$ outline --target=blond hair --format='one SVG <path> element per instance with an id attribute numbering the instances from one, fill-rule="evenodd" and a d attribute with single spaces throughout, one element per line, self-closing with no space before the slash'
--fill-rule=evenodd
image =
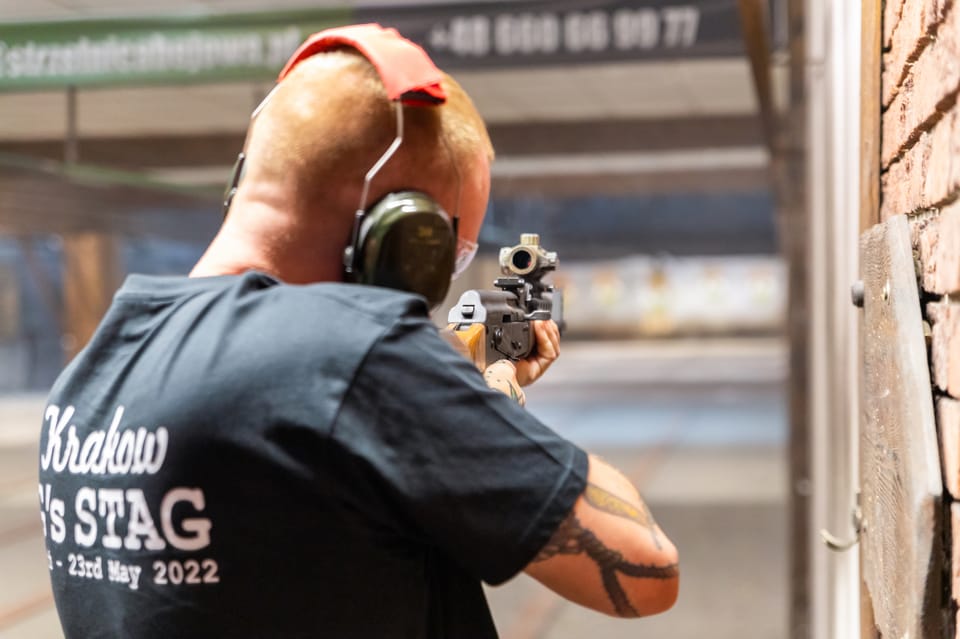
<path id="1" fill-rule="evenodd" d="M 282 183 L 307 201 L 322 199 L 329 203 L 344 186 L 360 188 L 365 174 L 393 140 L 396 133 L 394 106 L 389 101 L 377 71 L 367 59 L 352 49 L 341 49 L 310 57 L 298 64 L 280 84 L 253 124 L 247 147 L 248 176 Z M 431 184 L 451 184 L 460 179 L 460 173 L 475 169 L 479 155 L 492 160 L 493 150 L 487 130 L 471 99 L 453 78 L 445 74 L 442 83 L 447 95 L 447 103 L 437 107 L 404 107 L 404 142 L 384 170 L 393 182 L 428 192 Z"/>

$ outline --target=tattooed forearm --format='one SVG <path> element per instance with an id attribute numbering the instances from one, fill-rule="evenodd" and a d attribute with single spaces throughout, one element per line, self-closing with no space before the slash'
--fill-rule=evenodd
<path id="1" fill-rule="evenodd" d="M 505 377 L 502 373 L 492 366 L 487 368 L 484 374 L 484 378 L 488 386 L 493 389 L 502 392 L 510 397 L 521 406 L 525 406 L 525 394 L 514 381 Z"/>
<path id="2" fill-rule="evenodd" d="M 639 564 L 626 561 L 621 553 L 608 547 L 590 530 L 582 526 L 575 515 L 571 513 L 536 557 L 533 561 L 543 561 L 560 554 L 585 554 L 597 564 L 605 590 L 618 615 L 625 616 L 638 616 L 637 612 L 630 603 L 616 573 L 621 573 L 633 577 L 664 579 L 675 578 L 678 574 L 677 564 L 671 564 L 660 566 L 653 564 Z"/>
<path id="3" fill-rule="evenodd" d="M 583 550 L 581 535 L 582 528 L 579 521 L 572 512 L 561 524 L 535 558 L 534 561 L 543 561 L 549 559 L 558 554 L 580 554 Z"/>
<path id="4" fill-rule="evenodd" d="M 657 549 L 661 550 L 662 546 L 656 531 L 657 525 L 645 503 L 641 499 L 638 507 L 593 484 L 588 484 L 584 493 L 585 500 L 593 507 L 604 512 L 631 520 L 650 530 L 651 537 Z"/>

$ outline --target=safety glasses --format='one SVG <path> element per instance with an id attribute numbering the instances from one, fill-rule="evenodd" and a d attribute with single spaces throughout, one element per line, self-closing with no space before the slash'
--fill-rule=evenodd
<path id="1" fill-rule="evenodd" d="M 459 237 L 457 243 L 454 267 L 452 279 L 457 279 L 469 266 L 472 262 L 478 250 L 478 243 Z"/>

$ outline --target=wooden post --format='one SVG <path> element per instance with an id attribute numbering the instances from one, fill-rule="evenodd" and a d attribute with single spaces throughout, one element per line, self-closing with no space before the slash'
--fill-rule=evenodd
<path id="1" fill-rule="evenodd" d="M 788 302 L 787 333 L 790 347 L 789 354 L 788 406 L 789 412 L 789 522 L 788 526 L 789 570 L 789 639 L 811 639 L 810 571 L 810 527 L 811 471 L 809 388 L 809 331 L 808 322 L 810 287 L 807 238 L 809 222 L 806 161 L 806 44 L 805 0 L 788 0 L 789 48 L 789 102 L 778 132 L 774 166 L 783 254 L 788 262 Z"/>
<path id="2" fill-rule="evenodd" d="M 861 120 L 860 139 L 862 152 L 860 167 L 860 198 L 859 225 L 861 233 L 880 222 L 880 157 L 881 113 L 882 35 L 882 0 L 861 0 Z M 863 578 L 864 572 L 864 557 L 860 545 L 860 559 L 861 639 L 878 639 L 879 635 L 876 625 L 872 600 Z"/>
<path id="3" fill-rule="evenodd" d="M 788 519 L 789 576 L 788 639 L 811 639 L 810 570 L 810 526 L 811 470 L 809 388 L 809 331 L 808 322 L 810 287 L 807 240 L 809 223 L 807 184 L 806 111 L 807 105 L 805 55 L 806 47 L 805 0 L 788 0 L 789 54 L 789 76 L 788 103 L 777 124 L 772 161 L 782 252 L 788 264 L 788 307 L 786 331 L 789 342 L 788 408 L 789 414 L 789 504 Z"/>
<path id="4" fill-rule="evenodd" d="M 860 540 L 863 579 L 871 596 L 873 619 L 882 637 L 941 638 L 943 581 L 942 537 L 944 525 L 942 480 L 930 377 L 910 230 L 906 215 L 897 215 L 864 233 L 861 240 L 861 270 L 864 286 L 862 319 L 863 355 L 861 375 L 860 472 L 863 531 Z"/>
<path id="5" fill-rule="evenodd" d="M 881 0 L 862 0 L 861 63 L 861 127 L 860 136 L 862 153 L 861 157 L 860 198 L 860 227 L 861 233 L 880 222 L 880 153 L 881 131 L 882 11 Z"/>
<path id="6" fill-rule="evenodd" d="M 66 129 L 64 147 L 64 162 L 68 164 L 76 164 L 79 160 L 79 141 L 77 119 L 77 90 L 75 86 L 68 86 L 66 94 Z"/>
<path id="7" fill-rule="evenodd" d="M 768 147 L 773 153 L 776 134 L 776 115 L 774 106 L 770 62 L 770 50 L 768 34 L 769 12 L 767 0 L 738 0 L 739 13 L 745 48 L 750 62 L 763 130 Z"/>
<path id="8" fill-rule="evenodd" d="M 113 293 L 119 282 L 119 265 L 117 239 L 112 235 L 93 232 L 82 232 L 64 236 L 63 247 L 63 320 L 63 338 L 64 354 L 68 360 L 75 356 L 90 339 L 110 303 Z M 67 124 L 63 158 L 68 165 L 79 161 L 79 140 L 77 122 L 77 88 L 71 85 L 67 90 Z"/>
<path id="9" fill-rule="evenodd" d="M 93 334 L 109 304 L 119 281 L 119 263 L 116 237 L 100 233 L 84 232 L 66 236 L 63 243 L 64 279 L 64 351 L 68 359 L 76 355 Z"/>

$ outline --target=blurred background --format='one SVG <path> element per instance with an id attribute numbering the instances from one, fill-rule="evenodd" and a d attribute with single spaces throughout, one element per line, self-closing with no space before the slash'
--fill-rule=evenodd
<path id="1" fill-rule="evenodd" d="M 520 233 L 539 232 L 543 246 L 561 256 L 553 281 L 564 290 L 566 330 L 562 359 L 528 394 L 528 409 L 575 442 L 610 459 L 636 481 L 662 527 L 680 548 L 684 580 L 678 605 L 664 616 L 628 622 L 609 619 L 562 602 L 524 576 L 488 592 L 503 639 L 643 636 L 676 639 L 700 637 L 776 638 L 789 636 L 791 572 L 788 548 L 787 261 L 773 176 L 770 119 L 787 90 L 787 3 L 783 1 L 693 0 L 354 3 L 300 0 L 28 0 L 0 0 L 0 575 L 0 638 L 60 638 L 48 585 L 36 499 L 36 447 L 45 390 L 90 333 L 126 273 L 186 274 L 218 227 L 222 194 L 253 108 L 264 97 L 284 60 L 309 33 L 329 26 L 372 21 L 397 28 L 420 44 L 467 88 L 487 122 L 497 151 L 491 202 L 477 260 L 456 285 L 443 309 L 450 309 L 463 289 L 491 287 L 499 247 L 518 243 Z"/>

